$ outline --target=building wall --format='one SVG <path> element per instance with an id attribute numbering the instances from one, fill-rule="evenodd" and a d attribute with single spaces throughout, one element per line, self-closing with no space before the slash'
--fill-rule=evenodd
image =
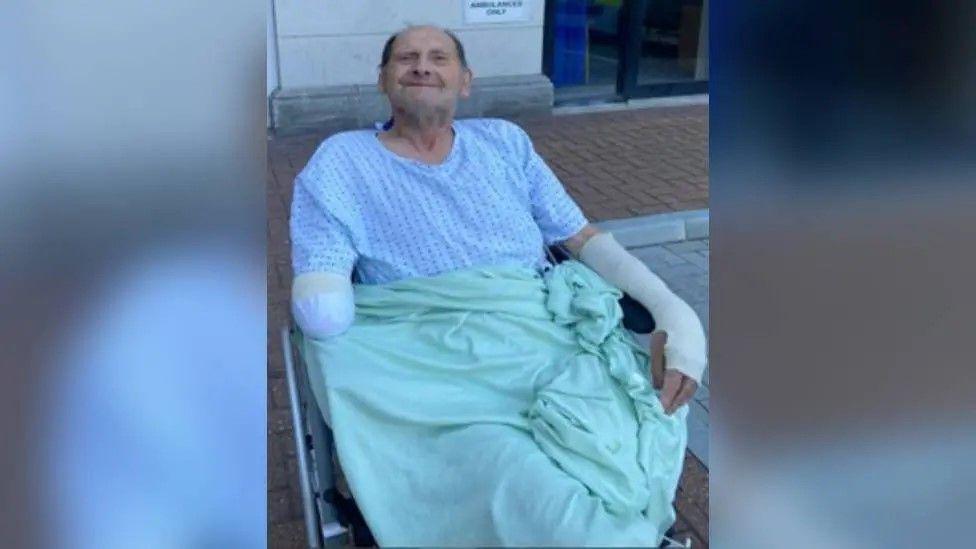
<path id="1" fill-rule="evenodd" d="M 375 83 L 382 46 L 391 33 L 411 24 L 434 24 L 454 30 L 465 46 L 469 61 L 476 77 L 491 77 L 541 74 L 544 0 L 526 0 L 529 21 L 470 25 L 464 23 L 463 2 L 459 0 L 274 0 L 275 6 L 279 85 L 285 90 Z"/>
<path id="2" fill-rule="evenodd" d="M 267 22 L 267 33 L 266 56 L 267 65 L 266 72 L 266 77 L 267 97 L 269 101 L 267 115 L 267 126 L 271 128 L 272 122 L 271 118 L 270 101 L 271 95 L 278 87 L 277 41 L 275 33 L 274 16 L 274 0 L 267 0 L 268 9 L 266 18 Z"/>

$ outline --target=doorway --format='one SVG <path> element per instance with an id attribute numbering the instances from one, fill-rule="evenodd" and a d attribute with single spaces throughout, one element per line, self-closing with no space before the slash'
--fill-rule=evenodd
<path id="1" fill-rule="evenodd" d="M 708 81 L 708 0 L 547 0 L 546 5 L 543 56 L 543 71 L 554 84 L 556 105 L 625 100 L 633 98 L 681 95 L 706 92 Z"/>

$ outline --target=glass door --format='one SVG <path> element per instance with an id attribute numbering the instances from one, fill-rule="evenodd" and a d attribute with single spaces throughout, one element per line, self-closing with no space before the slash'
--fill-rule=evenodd
<path id="1" fill-rule="evenodd" d="M 618 84 L 621 64 L 620 57 L 624 45 L 621 36 L 620 21 L 626 2 L 622 0 L 547 0 L 546 5 L 546 20 L 544 42 L 544 71 L 553 83 L 558 101 L 563 103 L 596 98 L 610 99 L 618 96 Z"/>
<path id="2" fill-rule="evenodd" d="M 636 91 L 662 85 L 684 84 L 686 89 L 694 86 L 686 86 L 692 83 L 706 81 L 708 77 L 708 47 L 707 0 L 645 0 L 637 3 L 637 32 L 640 37 L 637 53 L 637 73 L 635 85 Z"/>
<path id="3" fill-rule="evenodd" d="M 583 103 L 596 100 L 625 100 L 631 98 L 707 93 L 708 73 L 708 0 L 547 0 L 543 50 L 543 71 L 554 84 L 556 104 Z"/>

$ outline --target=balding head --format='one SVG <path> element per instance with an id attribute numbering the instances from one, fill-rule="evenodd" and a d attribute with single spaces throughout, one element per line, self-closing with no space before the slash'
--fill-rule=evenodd
<path id="1" fill-rule="evenodd" d="M 450 38 L 454 44 L 455 48 L 455 52 L 463 69 L 469 69 L 469 67 L 463 45 L 457 35 L 451 31 L 443 28 L 431 25 L 414 25 L 401 30 L 393 34 L 389 37 L 384 45 L 381 56 L 380 69 L 384 68 L 388 65 L 393 49 L 393 44 L 398 37 L 405 32 L 418 29 L 430 29 L 441 32 Z"/>

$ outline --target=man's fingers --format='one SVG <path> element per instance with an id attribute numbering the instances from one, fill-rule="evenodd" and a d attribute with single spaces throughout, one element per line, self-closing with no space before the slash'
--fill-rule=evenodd
<path id="1" fill-rule="evenodd" d="M 665 370 L 664 348 L 667 341 L 667 333 L 663 331 L 654 331 L 651 335 L 650 351 L 651 353 L 651 376 L 652 384 L 655 389 L 661 389 L 663 385 Z"/>
<path id="2" fill-rule="evenodd" d="M 666 409 L 666 413 L 671 414 L 681 406 L 689 402 L 697 390 L 697 383 L 692 379 L 686 376 L 682 375 L 683 380 L 679 392 L 673 401 L 672 401 L 670 409 Z"/>
<path id="3" fill-rule="evenodd" d="M 676 370 L 666 370 L 665 365 L 664 348 L 667 341 L 667 333 L 663 331 L 656 331 L 651 334 L 651 377 L 654 388 L 660 391 L 659 398 L 666 414 L 671 414 L 681 406 L 687 403 L 697 391 L 697 382 Z"/>
<path id="4" fill-rule="evenodd" d="M 664 375 L 663 386 L 660 393 L 660 400 L 666 412 L 670 407 L 679 392 L 681 387 L 682 377 L 681 373 L 675 370 L 667 370 Z"/>

